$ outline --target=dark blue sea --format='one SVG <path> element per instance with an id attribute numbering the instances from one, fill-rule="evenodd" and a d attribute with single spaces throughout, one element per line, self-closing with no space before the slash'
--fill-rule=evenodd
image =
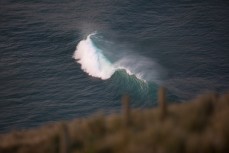
<path id="1" fill-rule="evenodd" d="M 70 0 L 0 0 L 0 132 L 36 127 L 51 122 L 89 116 L 99 111 L 107 114 L 120 111 L 121 105 L 120 101 L 123 94 L 130 94 L 132 107 L 139 108 L 148 108 L 155 107 L 157 91 L 160 86 L 165 86 L 167 90 L 167 99 L 171 102 L 175 101 L 180 102 L 193 98 L 199 94 L 209 91 L 226 92 L 229 88 L 229 1 L 167 0 L 163 1 L 155 0 Z"/>

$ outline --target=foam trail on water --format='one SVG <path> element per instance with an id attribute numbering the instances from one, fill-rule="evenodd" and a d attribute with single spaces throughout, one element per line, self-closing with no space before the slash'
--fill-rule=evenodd
<path id="1" fill-rule="evenodd" d="M 80 65 L 81 63 L 81 69 L 88 73 L 90 75 L 94 77 L 97 77 L 102 79 L 106 79 L 110 78 L 115 71 L 115 69 L 113 65 L 108 61 L 102 53 L 102 51 L 95 46 L 92 41 L 90 37 L 95 34 L 91 34 L 87 36 L 86 40 L 81 40 L 77 46 L 76 50 L 74 53 L 73 58 L 75 58 Z"/>

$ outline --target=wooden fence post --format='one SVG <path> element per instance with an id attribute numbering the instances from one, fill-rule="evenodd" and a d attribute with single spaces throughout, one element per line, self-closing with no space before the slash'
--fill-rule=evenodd
<path id="1" fill-rule="evenodd" d="M 63 123 L 59 126 L 61 126 L 60 133 L 60 143 L 59 150 L 60 148 L 59 152 L 62 153 L 68 153 L 69 151 L 69 137 L 68 128 L 66 123 Z"/>
<path id="2" fill-rule="evenodd" d="M 160 87 L 158 91 L 158 100 L 160 112 L 160 115 L 162 119 L 166 117 L 167 113 L 167 109 L 166 98 L 166 89 L 164 87 Z"/>
<path id="3" fill-rule="evenodd" d="M 123 113 L 124 125 L 127 126 L 130 124 L 130 97 L 128 95 L 124 95 L 122 98 L 122 109 Z"/>

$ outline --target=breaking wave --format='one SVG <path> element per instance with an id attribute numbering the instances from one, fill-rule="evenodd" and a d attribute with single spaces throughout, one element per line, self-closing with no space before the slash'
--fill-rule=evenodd
<path id="1" fill-rule="evenodd" d="M 117 71 L 121 71 L 125 70 L 126 73 L 130 76 L 134 76 L 138 79 L 145 82 L 149 81 L 153 81 L 155 83 L 159 83 L 159 74 L 157 70 L 159 69 L 159 65 L 151 59 L 138 55 L 127 54 L 125 55 L 122 54 L 118 59 L 111 59 L 112 57 L 112 53 L 115 57 L 120 52 L 110 52 L 111 56 L 109 58 L 105 56 L 105 52 L 109 52 L 109 49 L 104 50 L 97 47 L 95 42 L 93 42 L 93 39 L 95 39 L 97 34 L 95 33 L 91 33 L 93 34 L 88 35 L 86 39 L 82 40 L 79 42 L 73 55 L 73 57 L 80 65 L 81 63 L 81 69 L 87 73 L 91 76 L 103 79 L 104 80 L 108 79 Z M 110 46 L 111 48 L 114 46 Z"/>

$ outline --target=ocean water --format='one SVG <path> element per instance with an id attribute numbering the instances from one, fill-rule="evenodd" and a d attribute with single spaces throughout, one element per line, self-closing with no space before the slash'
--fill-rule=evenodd
<path id="1" fill-rule="evenodd" d="M 182 1 L 174 0 L 159 1 L 143 0 L 79 0 L 75 1 L 67 0 L 63 1 L 37 0 L 0 0 L 0 7 L 0 132 L 6 132 L 11 130 L 35 127 L 47 123 L 92 115 L 98 111 L 110 113 L 119 111 L 121 106 L 120 101 L 122 94 L 129 94 L 132 99 L 131 106 L 139 108 L 148 108 L 156 106 L 156 93 L 159 86 L 165 86 L 168 90 L 168 100 L 173 101 L 183 101 L 194 97 L 203 92 L 209 91 L 226 92 L 229 88 L 229 3 L 225 1 L 206 1 L 202 2 L 189 0 Z"/>

